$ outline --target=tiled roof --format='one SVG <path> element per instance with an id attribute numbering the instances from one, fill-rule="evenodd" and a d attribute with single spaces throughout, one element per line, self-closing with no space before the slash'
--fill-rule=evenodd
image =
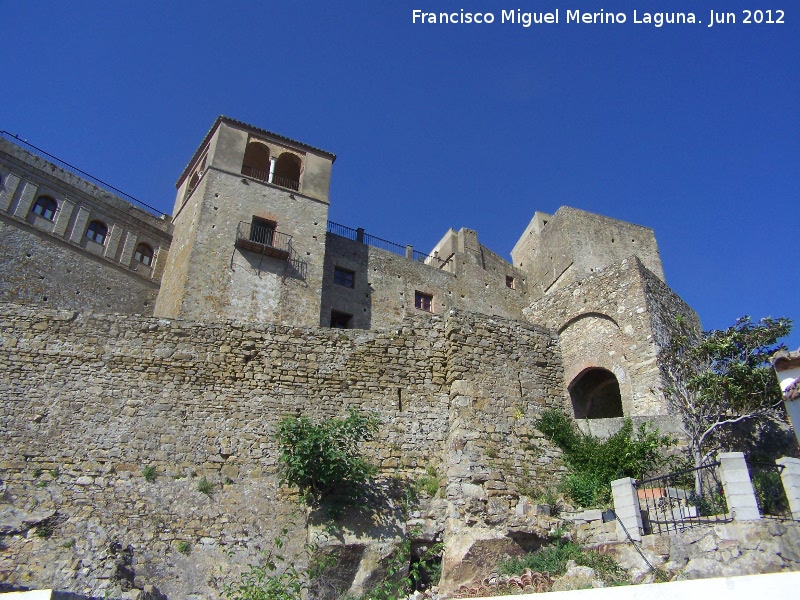
<path id="1" fill-rule="evenodd" d="M 332 162 L 336 160 L 336 155 L 324 150 L 264 129 L 259 128 L 238 120 L 222 115 L 220 115 L 215 121 L 200 144 L 179 178 L 176 183 L 176 188 L 180 187 L 181 183 L 188 174 L 191 167 L 197 160 L 200 154 L 208 143 L 213 133 L 218 126 L 223 121 L 237 126 L 246 128 L 256 133 L 259 133 L 301 148 L 330 157 Z"/>

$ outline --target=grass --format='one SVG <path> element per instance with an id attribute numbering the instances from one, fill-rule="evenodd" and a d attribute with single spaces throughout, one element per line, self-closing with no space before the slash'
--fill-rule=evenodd
<path id="1" fill-rule="evenodd" d="M 197 486 L 197 490 L 201 493 L 208 495 L 212 493 L 213 489 L 213 485 L 207 480 L 204 475 L 198 482 Z"/>
<path id="2" fill-rule="evenodd" d="M 438 492 L 441 482 L 441 478 L 434 467 L 429 465 L 426 469 L 426 474 L 417 479 L 414 486 L 417 492 L 421 492 L 423 491 L 431 498 L 435 497 Z"/>
<path id="3" fill-rule="evenodd" d="M 186 541 L 182 541 L 178 544 L 177 549 L 181 554 L 188 555 L 191 551 L 191 546 L 190 542 Z"/>
<path id="4" fill-rule="evenodd" d="M 35 532 L 36 536 L 42 539 L 46 539 L 50 538 L 53 534 L 54 530 L 53 525 L 49 523 L 43 523 L 38 526 Z"/>
<path id="5" fill-rule="evenodd" d="M 151 483 L 155 481 L 157 477 L 156 469 L 152 466 L 147 466 L 142 469 L 142 475 L 147 482 Z"/>
<path id="6" fill-rule="evenodd" d="M 557 541 L 534 552 L 517 559 L 511 559 L 498 564 L 498 571 L 502 574 L 520 574 L 526 567 L 535 572 L 547 572 L 552 576 L 561 576 L 567 571 L 567 562 L 571 560 L 575 561 L 576 565 L 591 567 L 607 584 L 616 585 L 627 583 L 627 572 L 618 565 L 611 557 L 589 550 L 585 550 L 578 544 L 567 541 Z"/>

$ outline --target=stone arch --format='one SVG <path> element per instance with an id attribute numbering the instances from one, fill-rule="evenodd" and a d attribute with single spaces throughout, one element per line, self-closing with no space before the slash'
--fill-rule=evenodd
<path id="1" fill-rule="evenodd" d="M 301 158 L 292 153 L 284 152 L 278 158 L 276 162 L 273 182 L 277 185 L 298 191 L 299 189 L 299 181 L 301 172 L 302 164 Z"/>
<path id="2" fill-rule="evenodd" d="M 619 382 L 614 373 L 606 369 L 598 367 L 590 367 L 580 372 L 570 383 L 568 387 L 574 413 L 576 419 L 589 419 L 623 417 L 622 401 Z"/>
<path id="3" fill-rule="evenodd" d="M 241 173 L 263 181 L 268 181 L 270 166 L 270 148 L 262 141 L 253 139 L 248 142 L 245 150 Z"/>
<path id="4" fill-rule="evenodd" d="M 581 375 L 593 369 L 601 369 L 613 376 L 618 386 L 622 413 L 617 416 L 636 414 L 634 407 L 634 396 L 628 371 L 629 367 L 625 354 L 631 343 L 613 316 L 599 312 L 587 312 L 567 318 L 558 330 L 564 366 L 564 376 L 571 399 L 572 389 Z M 588 418 L 576 416 L 581 413 L 577 410 L 575 418 Z"/>

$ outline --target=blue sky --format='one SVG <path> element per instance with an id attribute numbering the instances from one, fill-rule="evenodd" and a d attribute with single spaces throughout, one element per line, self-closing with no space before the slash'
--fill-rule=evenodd
<path id="1" fill-rule="evenodd" d="M 668 284 L 698 311 L 705 328 L 722 328 L 741 315 L 800 317 L 798 226 L 800 175 L 800 8 L 787 0 L 605 0 L 431 0 L 260 2 L 40 1 L 2 2 L 4 30 L 0 45 L 3 78 L 0 126 L 167 213 L 171 211 L 177 178 L 216 116 L 224 114 L 336 153 L 331 194 L 330 219 L 421 250 L 429 250 L 449 227 L 477 229 L 481 242 L 506 257 L 535 210 L 552 212 L 564 204 L 654 228 Z M 493 12 L 497 20 L 491 25 L 413 25 L 412 10 Z M 538 12 L 560 10 L 560 24 L 524 26 L 500 23 L 502 9 Z M 641 19 L 644 12 L 694 12 L 702 23 L 657 27 L 633 23 L 634 8 Z M 565 24 L 566 10 L 625 12 L 626 24 Z M 783 24 L 743 24 L 743 9 L 784 11 Z M 737 23 L 707 27 L 710 10 L 735 13 Z M 787 344 L 800 347 L 800 322 Z"/>

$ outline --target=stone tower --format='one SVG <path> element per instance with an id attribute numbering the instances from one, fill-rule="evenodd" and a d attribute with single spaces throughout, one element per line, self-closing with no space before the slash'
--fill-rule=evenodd
<path id="1" fill-rule="evenodd" d="M 156 316 L 213 321 L 229 319 L 311 326 L 319 325 L 320 304 L 331 169 L 336 155 L 226 117 L 218 117 L 177 182 L 177 194 L 173 214 L 173 242 L 155 308 Z"/>

